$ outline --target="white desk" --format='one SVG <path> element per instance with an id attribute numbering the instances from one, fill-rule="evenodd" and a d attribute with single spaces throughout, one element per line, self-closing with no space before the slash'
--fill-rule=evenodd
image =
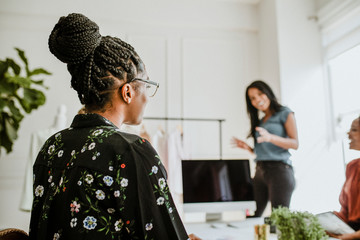
<path id="1" fill-rule="evenodd" d="M 209 223 L 185 223 L 185 227 L 188 233 L 188 234 L 193 233 L 199 237 L 203 240 L 254 240 L 254 226 L 257 224 L 263 224 L 264 222 L 263 218 L 251 218 L 243 221 L 224 223 L 219 222 Z M 269 240 L 276 240 L 277 238 L 275 234 L 270 234 Z"/>
<path id="2" fill-rule="evenodd" d="M 263 218 L 251 218 L 243 221 L 233 222 L 229 224 L 225 223 L 185 223 L 185 227 L 188 233 L 188 234 L 193 233 L 199 237 L 203 240 L 254 240 L 254 226 L 257 224 L 263 224 L 264 222 Z M 270 234 L 269 240 L 277 240 L 276 234 Z M 330 237 L 329 236 L 329 240 L 337 240 L 337 239 Z"/>

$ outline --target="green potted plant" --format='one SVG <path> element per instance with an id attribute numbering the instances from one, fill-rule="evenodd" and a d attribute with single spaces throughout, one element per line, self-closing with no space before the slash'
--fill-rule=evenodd
<path id="1" fill-rule="evenodd" d="M 273 210 L 270 219 L 271 223 L 276 226 L 278 238 L 280 240 L 323 240 L 328 239 L 328 237 L 318 221 L 318 219 L 312 214 L 308 212 L 292 211 L 285 207 L 280 207 Z"/>
<path id="2" fill-rule="evenodd" d="M 50 75 L 51 73 L 42 68 L 38 68 L 31 70 L 29 68 L 28 61 L 23 50 L 15 48 L 24 66 L 22 67 L 9 57 L 4 60 L 0 60 L 0 137 L 0 155 L 5 148 L 7 154 L 12 151 L 13 144 L 18 136 L 17 132 L 20 126 L 20 123 L 23 119 L 25 114 L 29 114 L 33 110 L 44 104 L 46 100 L 45 94 L 38 88 L 47 89 L 42 80 L 34 79 L 34 76 L 41 75 Z M 22 69 L 24 69 L 25 74 L 22 74 Z"/>

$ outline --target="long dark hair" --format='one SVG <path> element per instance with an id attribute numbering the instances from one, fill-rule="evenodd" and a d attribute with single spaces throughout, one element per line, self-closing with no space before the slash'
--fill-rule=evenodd
<path id="1" fill-rule="evenodd" d="M 278 102 L 276 97 L 269 85 L 264 82 L 260 80 L 256 80 L 249 85 L 246 90 L 245 96 L 246 98 L 247 112 L 249 116 L 251 124 L 251 126 L 248 137 L 252 137 L 254 138 L 254 142 L 256 142 L 255 133 L 255 128 L 259 125 L 260 121 L 259 116 L 259 110 L 255 108 L 252 104 L 250 99 L 248 95 L 248 92 L 250 88 L 255 88 L 262 92 L 263 93 L 268 97 L 270 101 L 270 105 L 269 107 L 272 114 L 276 113 L 276 112 L 280 111 L 282 105 Z"/>

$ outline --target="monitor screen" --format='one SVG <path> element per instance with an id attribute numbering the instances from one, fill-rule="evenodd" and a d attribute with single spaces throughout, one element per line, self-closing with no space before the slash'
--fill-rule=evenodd
<path id="1" fill-rule="evenodd" d="M 183 192 L 183 200 L 184 204 L 189 203 L 229 202 L 244 201 L 254 201 L 252 183 L 250 172 L 249 160 L 182 160 L 182 166 Z"/>

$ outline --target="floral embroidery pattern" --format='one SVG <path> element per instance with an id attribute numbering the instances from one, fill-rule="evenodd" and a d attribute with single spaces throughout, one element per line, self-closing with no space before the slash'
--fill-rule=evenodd
<path id="1" fill-rule="evenodd" d="M 74 201 L 70 204 L 71 212 L 75 212 L 78 213 L 80 209 L 80 207 L 81 207 L 79 203 L 76 202 L 78 201 Z"/>
<path id="2" fill-rule="evenodd" d="M 103 179 L 104 182 L 106 186 L 111 186 L 113 182 L 113 178 L 110 176 L 105 176 Z"/>
<path id="3" fill-rule="evenodd" d="M 56 240 L 60 239 L 60 234 L 59 233 L 55 233 L 53 237 L 53 240 Z"/>
<path id="4" fill-rule="evenodd" d="M 134 138 L 135 142 L 130 142 L 136 147 L 135 154 L 143 149 L 146 155 L 138 154 L 137 161 L 145 162 L 141 169 L 145 173 L 134 177 L 135 170 L 134 159 L 127 152 L 123 153 L 119 151 L 115 154 L 102 146 L 105 141 L 106 145 L 119 137 L 113 135 L 122 135 L 121 131 L 108 122 L 108 126 L 102 124 L 78 133 L 77 127 L 73 127 L 58 133 L 46 141 L 38 157 L 42 162 L 34 171 L 34 198 L 33 213 L 35 222 L 31 224 L 31 229 L 41 226 L 46 226 L 46 224 L 39 224 L 39 221 L 49 221 L 49 224 L 59 224 L 56 226 L 64 226 L 80 233 L 98 232 L 103 234 L 105 239 L 128 239 L 126 238 L 153 240 L 158 239 L 156 234 L 161 231 L 161 226 L 157 225 L 157 219 L 163 214 L 168 214 L 174 225 L 183 227 L 179 218 L 174 213 L 176 209 L 172 202 L 159 156 L 152 150 L 149 143 L 144 139 Z M 136 219 L 138 215 L 124 211 L 125 207 L 132 209 L 137 202 L 137 194 L 141 195 L 144 191 L 134 194 L 133 190 L 143 181 L 151 181 L 150 189 L 145 189 L 145 198 L 155 211 L 141 213 L 146 221 L 144 222 L 140 219 Z M 57 214 L 64 214 L 53 208 L 54 200 L 58 201 L 63 198 L 67 199 L 64 204 L 69 217 L 65 223 L 56 222 L 53 212 Z M 51 234 L 52 238 L 57 240 L 63 238 L 61 229 Z M 73 144 L 68 144 L 69 134 L 78 134 Z M 186 239 L 186 232 L 180 229 L 184 234 L 178 239 Z M 168 211 L 160 211 L 156 209 L 165 209 Z M 65 145 L 62 139 L 67 139 Z M 104 140 L 109 137 L 113 138 Z"/>
<path id="5" fill-rule="evenodd" d="M 128 179 L 124 178 L 123 178 L 120 183 L 121 187 L 127 187 L 128 185 Z"/>
<path id="6" fill-rule="evenodd" d="M 38 185 L 35 190 L 35 196 L 37 197 L 39 197 L 37 196 L 42 197 L 44 192 L 44 187 L 40 185 Z"/>
<path id="7" fill-rule="evenodd" d="M 158 167 L 157 166 L 153 166 L 151 170 L 151 173 L 148 175 L 157 174 L 158 170 Z"/>
<path id="8" fill-rule="evenodd" d="M 124 224 L 122 220 L 121 219 L 117 221 L 116 221 L 114 225 L 115 225 L 115 231 L 120 231 L 122 228 Z"/>
<path id="9" fill-rule="evenodd" d="M 89 230 L 91 230 L 95 229 L 95 228 L 97 225 L 97 219 L 92 216 L 87 216 L 83 222 L 83 227 Z"/>
<path id="10" fill-rule="evenodd" d="M 166 182 L 164 178 L 160 178 L 158 181 L 159 186 L 162 191 L 166 186 Z"/>
<path id="11" fill-rule="evenodd" d="M 100 200 L 104 200 L 105 198 L 105 193 L 101 190 L 97 190 L 96 193 L 96 198 Z"/>
<path id="12" fill-rule="evenodd" d="M 77 223 L 77 218 L 72 218 L 70 223 L 70 227 L 72 228 L 76 227 Z"/>
<path id="13" fill-rule="evenodd" d="M 94 180 L 93 176 L 91 174 L 87 174 L 85 178 L 85 180 L 87 184 L 91 184 Z"/>
<path id="14" fill-rule="evenodd" d="M 164 197 L 159 197 L 157 200 L 157 205 L 163 205 L 165 201 Z"/>
<path id="15" fill-rule="evenodd" d="M 146 231 L 148 231 L 152 230 L 153 226 L 153 224 L 151 223 L 147 223 L 145 226 Z"/>

